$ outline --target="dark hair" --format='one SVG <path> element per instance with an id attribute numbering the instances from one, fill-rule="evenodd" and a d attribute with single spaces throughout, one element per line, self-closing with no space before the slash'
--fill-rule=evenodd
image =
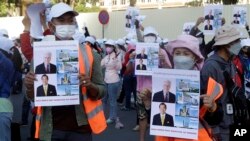
<path id="1" fill-rule="evenodd" d="M 165 107 L 165 109 L 167 109 L 167 105 L 166 104 L 162 102 L 161 104 L 160 102 L 159 109 L 161 105 L 164 105 Z"/>
<path id="2" fill-rule="evenodd" d="M 41 77 L 41 78 L 46 77 L 48 81 L 48 79 L 49 79 L 47 75 L 45 74 L 44 73 Z"/>

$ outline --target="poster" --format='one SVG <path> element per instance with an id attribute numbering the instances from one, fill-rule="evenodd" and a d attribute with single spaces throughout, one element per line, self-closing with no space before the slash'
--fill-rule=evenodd
<path id="1" fill-rule="evenodd" d="M 159 61 L 158 57 L 159 51 L 159 44 L 157 43 L 137 43 L 136 46 L 136 51 L 135 68 L 135 74 L 138 75 L 152 75 L 152 69 L 154 68 L 158 68 Z"/>
<path id="2" fill-rule="evenodd" d="M 139 17 L 139 10 L 138 8 L 129 6 L 126 11 L 125 14 L 125 22 L 126 20 L 125 27 L 127 32 L 135 32 L 136 27 L 135 26 L 135 21 L 137 18 L 138 15 Z M 143 17 L 140 18 L 143 20 Z"/>
<path id="3" fill-rule="evenodd" d="M 189 34 L 191 30 L 195 25 L 195 22 L 186 22 L 188 23 L 184 23 L 183 27 L 182 34 L 189 35 Z"/>
<path id="4" fill-rule="evenodd" d="M 246 22 L 247 18 L 246 15 L 247 17 L 247 8 L 245 7 L 234 7 L 233 10 L 232 20 L 233 18 L 232 23 L 232 24 L 237 25 L 244 27 L 245 27 Z"/>
<path id="5" fill-rule="evenodd" d="M 35 106 L 50 106 L 71 105 L 75 105 L 79 104 L 79 83 L 78 76 L 79 72 L 78 51 L 78 41 L 45 41 L 43 42 L 35 42 L 33 51 L 34 55 L 34 69 L 36 76 L 37 80 L 34 85 L 35 101 Z"/>
<path id="6" fill-rule="evenodd" d="M 204 8 L 204 18 L 205 18 L 203 30 L 204 30 L 204 34 L 214 34 L 216 30 L 220 28 L 222 24 L 222 16 L 223 6 L 221 5 L 209 5 Z"/>
<path id="7" fill-rule="evenodd" d="M 200 92 L 200 71 L 187 70 L 165 69 L 154 69 L 152 77 L 152 95 L 151 115 L 150 128 L 150 134 L 153 135 L 173 137 L 179 138 L 192 139 L 198 139 L 199 114 Z"/>
<path id="8" fill-rule="evenodd" d="M 31 36 L 36 38 L 37 37 L 43 36 L 43 31 L 40 19 L 40 13 L 46 9 L 44 3 L 38 3 L 34 4 L 31 4 L 27 9 L 27 13 L 29 17 L 31 22 L 30 33 Z"/>

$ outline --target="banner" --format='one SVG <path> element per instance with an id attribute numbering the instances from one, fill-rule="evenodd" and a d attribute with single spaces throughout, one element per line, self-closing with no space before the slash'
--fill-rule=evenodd
<path id="1" fill-rule="evenodd" d="M 33 47 L 34 65 L 35 72 L 37 80 L 34 85 L 35 101 L 35 106 L 50 106 L 71 105 L 75 105 L 79 104 L 79 83 L 78 76 L 79 72 L 78 51 L 78 46 L 79 46 L 77 41 L 54 41 L 52 42 L 46 41 L 42 42 L 35 42 Z"/>
<path id="2" fill-rule="evenodd" d="M 159 60 L 158 53 L 159 55 L 159 44 L 157 43 L 137 43 L 136 46 L 136 51 L 135 68 L 135 74 L 138 75 L 152 75 L 152 69 L 154 68 L 158 68 Z"/>
<path id="3" fill-rule="evenodd" d="M 200 72 L 198 71 L 187 70 L 165 69 L 154 69 L 152 77 L 152 98 L 151 113 L 150 134 L 153 135 L 181 138 L 190 139 L 198 139 L 199 114 L 200 92 Z"/>

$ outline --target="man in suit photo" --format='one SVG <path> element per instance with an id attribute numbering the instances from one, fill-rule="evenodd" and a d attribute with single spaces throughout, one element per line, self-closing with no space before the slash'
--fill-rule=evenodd
<path id="1" fill-rule="evenodd" d="M 141 59 L 140 58 L 139 63 L 136 67 L 136 70 L 147 70 L 146 66 L 147 65 L 143 64 L 143 59 Z"/>
<path id="2" fill-rule="evenodd" d="M 145 48 L 142 49 L 140 54 L 137 54 L 136 59 L 147 59 L 148 56 L 145 54 Z"/>
<path id="3" fill-rule="evenodd" d="M 233 17 L 241 17 L 240 12 L 241 11 L 236 11 L 238 12 L 234 14 Z"/>
<path id="4" fill-rule="evenodd" d="M 206 24 L 204 30 L 213 30 L 213 26 L 210 24 L 210 20 L 207 20 L 207 26 Z"/>
<path id="5" fill-rule="evenodd" d="M 46 52 L 44 55 L 44 61 L 43 63 L 38 65 L 37 67 L 36 65 L 35 72 L 37 74 L 49 74 L 56 73 L 56 65 L 55 65 L 51 63 L 50 64 L 52 54 L 50 53 L 52 52 Z"/>
<path id="6" fill-rule="evenodd" d="M 170 115 L 166 113 L 167 107 L 168 106 L 164 103 L 161 103 L 159 106 L 160 113 L 155 115 L 154 115 L 153 119 L 153 123 L 152 123 L 153 125 L 162 126 L 167 126 L 174 127 L 174 125 L 173 116 Z"/>
<path id="7" fill-rule="evenodd" d="M 175 94 L 174 94 L 170 92 L 171 85 L 171 81 L 167 80 L 165 82 L 164 80 L 163 89 L 164 90 L 155 93 L 153 97 L 153 101 L 156 102 L 164 102 L 171 103 L 175 103 L 176 99 Z"/>
<path id="8" fill-rule="evenodd" d="M 212 14 L 212 10 L 210 10 L 208 14 L 208 15 L 205 16 L 205 20 L 214 20 L 214 16 Z"/>
<path id="9" fill-rule="evenodd" d="M 238 17 L 235 17 L 234 21 L 233 19 L 233 24 L 240 24 L 239 19 L 238 21 Z"/>
<path id="10" fill-rule="evenodd" d="M 48 84 L 48 79 L 49 79 L 47 75 L 45 74 L 43 75 L 42 75 L 41 79 L 43 84 L 37 87 L 37 97 L 44 96 L 57 96 L 57 94 L 56 89 L 54 85 Z"/>

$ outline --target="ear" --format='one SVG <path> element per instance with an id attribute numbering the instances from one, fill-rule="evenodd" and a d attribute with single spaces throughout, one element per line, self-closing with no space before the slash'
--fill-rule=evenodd
<path id="1" fill-rule="evenodd" d="M 51 21 L 49 23 L 48 21 L 48 26 L 51 32 L 54 33 L 55 33 L 56 30 L 54 25 L 53 25 Z"/>

